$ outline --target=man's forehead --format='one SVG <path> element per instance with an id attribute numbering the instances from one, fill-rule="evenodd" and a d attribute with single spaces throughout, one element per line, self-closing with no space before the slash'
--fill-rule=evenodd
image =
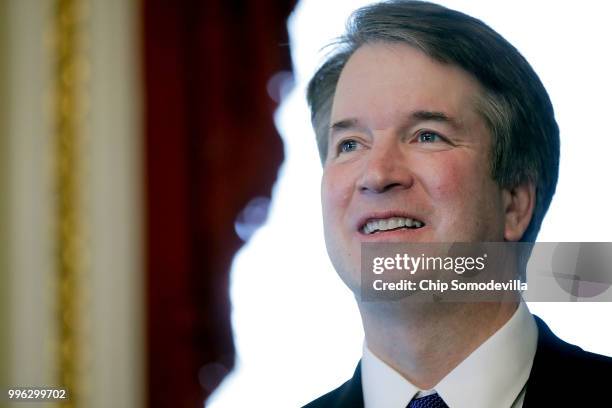
<path id="1" fill-rule="evenodd" d="M 344 128 L 348 125 L 360 125 L 377 128 L 384 128 L 386 124 L 413 119 L 445 121 L 452 125 L 458 126 L 476 111 L 475 104 L 481 91 L 478 82 L 470 75 L 459 67 L 438 62 L 415 48 L 405 44 L 375 43 L 362 46 L 351 57 L 340 75 L 333 101 L 330 124 L 331 128 Z"/>

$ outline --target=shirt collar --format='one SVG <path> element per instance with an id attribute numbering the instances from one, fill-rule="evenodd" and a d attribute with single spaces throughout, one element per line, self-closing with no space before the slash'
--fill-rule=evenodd
<path id="1" fill-rule="evenodd" d="M 439 382 L 435 389 L 448 405 L 453 408 L 490 408 L 491 406 L 510 407 L 518 396 L 527 380 L 532 366 L 537 344 L 537 328 L 534 319 L 524 302 L 520 302 L 519 306 L 511 318 L 497 331 Z M 373 354 L 364 342 L 362 364 L 362 382 L 365 408 L 404 408 L 411 399 L 422 390 L 412 384 L 396 371 Z"/>
<path id="2" fill-rule="evenodd" d="M 408 403 L 419 390 L 419 389 L 388 365 L 372 353 L 368 348 L 364 341 L 362 361 L 361 363 L 362 385 L 365 408 L 405 408 Z"/>

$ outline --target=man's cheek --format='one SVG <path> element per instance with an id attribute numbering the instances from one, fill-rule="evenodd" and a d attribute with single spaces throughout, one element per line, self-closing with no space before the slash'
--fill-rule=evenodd
<path id="1" fill-rule="evenodd" d="M 324 212 L 330 212 L 337 213 L 345 211 L 349 204 L 351 195 L 351 191 L 349 187 L 342 177 L 335 177 L 332 175 L 324 176 L 322 183 L 322 189 L 321 194 L 322 200 L 322 204 Z"/>
<path id="2" fill-rule="evenodd" d="M 326 231 L 330 232 L 330 231 L 338 229 L 338 227 L 341 211 L 342 213 L 341 204 L 338 198 L 338 192 L 334 190 L 331 186 L 324 186 L 322 193 L 322 209 L 324 226 Z"/>
<path id="3" fill-rule="evenodd" d="M 474 177 L 473 173 L 468 177 L 465 166 L 450 160 L 446 161 L 429 166 L 426 171 L 421 173 L 421 180 L 426 189 L 433 200 L 432 204 L 435 206 L 450 200 L 466 198 L 473 192 L 470 186 Z"/>

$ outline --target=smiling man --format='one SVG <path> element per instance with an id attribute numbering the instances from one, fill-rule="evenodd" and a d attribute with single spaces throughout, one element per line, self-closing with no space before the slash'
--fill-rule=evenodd
<path id="1" fill-rule="evenodd" d="M 323 165 L 322 198 L 326 246 L 336 271 L 355 295 L 365 330 L 363 356 L 352 379 L 335 390 L 310 403 L 308 407 L 489 407 L 586 406 L 602 399 L 604 379 L 612 373 L 612 359 L 588 353 L 555 337 L 543 322 L 531 315 L 517 291 L 509 302 L 451 302 L 366 301 L 361 298 L 361 251 L 363 243 L 409 243 L 534 241 L 555 190 L 559 159 L 559 132 L 548 95 L 534 71 L 514 47 L 481 21 L 438 5 L 412 1 L 391 1 L 362 8 L 352 16 L 345 35 L 309 84 L 308 99 Z"/>

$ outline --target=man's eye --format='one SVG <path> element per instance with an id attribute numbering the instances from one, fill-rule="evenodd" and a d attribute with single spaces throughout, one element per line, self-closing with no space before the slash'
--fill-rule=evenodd
<path id="1" fill-rule="evenodd" d="M 339 144 L 338 149 L 339 153 L 345 153 L 353 151 L 357 149 L 358 147 L 358 142 L 354 140 L 350 139 L 348 140 L 343 141 Z"/>
<path id="2" fill-rule="evenodd" d="M 428 131 L 420 133 L 417 137 L 417 141 L 420 143 L 432 143 L 436 142 L 445 141 L 444 140 L 441 136 L 434 132 L 433 132 Z"/>

